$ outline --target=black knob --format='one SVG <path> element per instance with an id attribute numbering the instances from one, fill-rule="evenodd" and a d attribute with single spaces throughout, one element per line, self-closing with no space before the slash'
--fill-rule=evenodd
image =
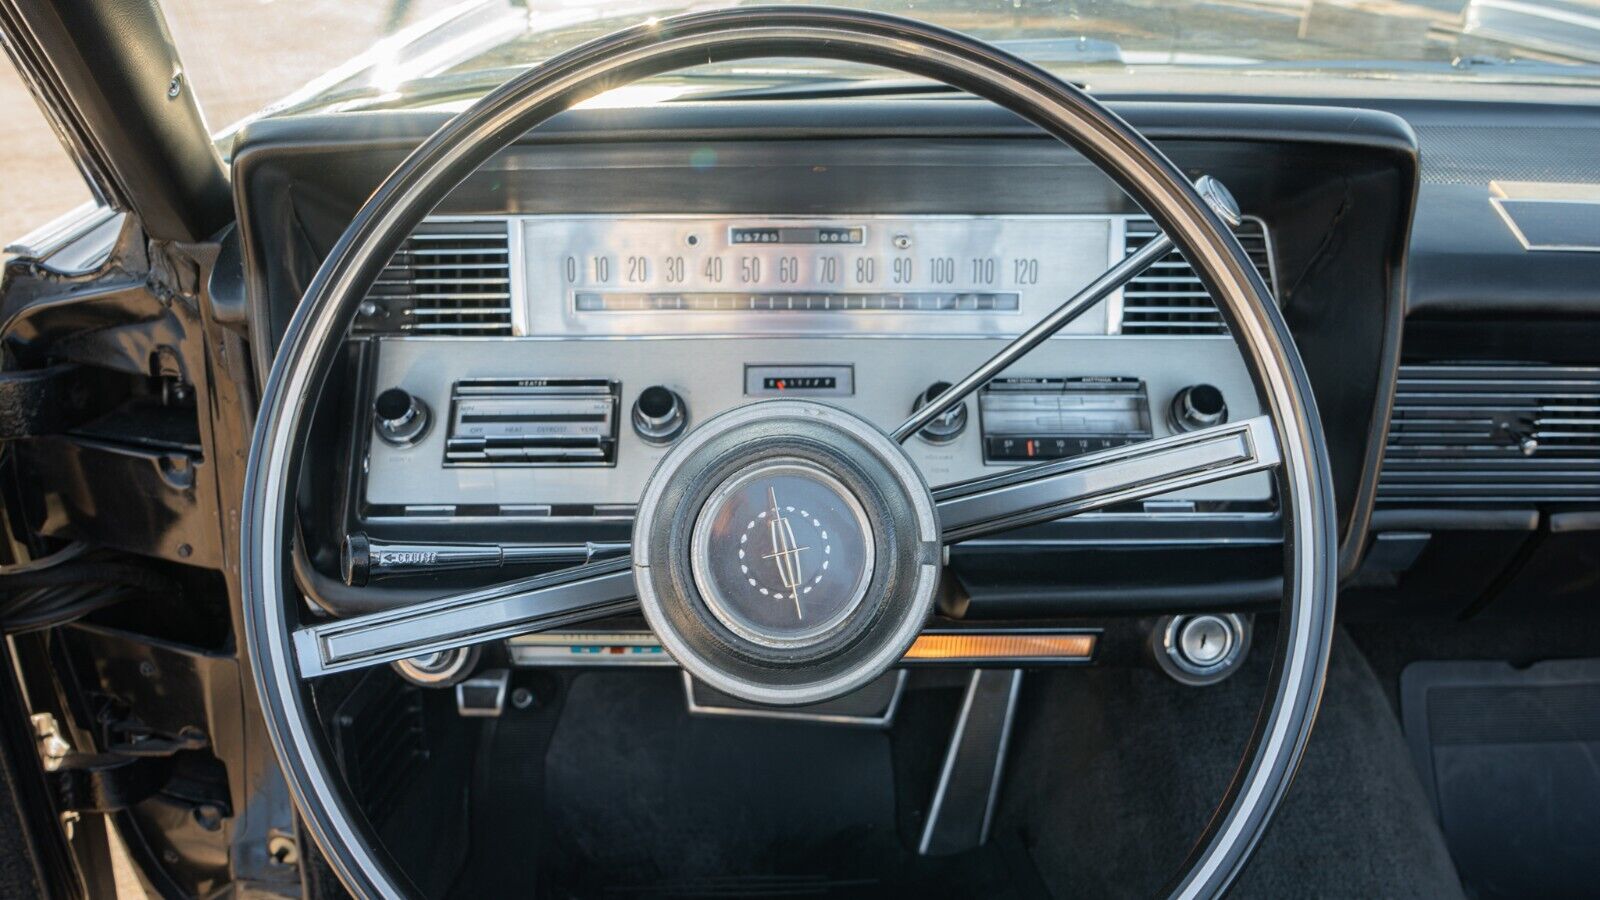
<path id="1" fill-rule="evenodd" d="M 688 419 L 686 405 L 681 396 L 666 387 L 657 385 L 645 388 L 633 404 L 631 419 L 634 429 L 641 439 L 653 444 L 666 444 L 676 439 L 685 429 Z"/>
<path id="2" fill-rule="evenodd" d="M 376 431 L 386 443 L 398 446 L 414 444 L 424 436 L 430 423 L 429 409 L 423 401 L 401 388 L 395 387 L 383 391 L 376 398 L 373 405 Z"/>
<path id="3" fill-rule="evenodd" d="M 1175 395 L 1170 410 L 1171 424 L 1176 431 L 1185 432 L 1220 424 L 1228 421 L 1228 409 L 1222 392 L 1213 385 L 1201 383 L 1185 387 Z"/>
<path id="4" fill-rule="evenodd" d="M 918 432 L 920 437 L 932 443 L 941 444 L 951 442 L 964 431 L 967 423 L 967 413 L 965 401 L 954 405 Z M 913 406 L 913 412 L 919 411 L 952 387 L 950 383 L 941 381 L 931 385 L 918 396 Z"/>

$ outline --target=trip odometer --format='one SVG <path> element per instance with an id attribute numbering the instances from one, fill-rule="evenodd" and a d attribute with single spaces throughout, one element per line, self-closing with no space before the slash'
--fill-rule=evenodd
<path id="1" fill-rule="evenodd" d="M 927 332 L 989 334 L 1019 331 L 1105 268 L 1110 256 L 1114 218 L 1103 216 L 952 216 L 803 218 L 795 217 L 592 216 L 580 217 L 530 216 L 520 219 L 530 334 L 559 311 L 562 333 Z M 1104 314 L 1080 319 L 1073 331 L 1104 333 Z"/>

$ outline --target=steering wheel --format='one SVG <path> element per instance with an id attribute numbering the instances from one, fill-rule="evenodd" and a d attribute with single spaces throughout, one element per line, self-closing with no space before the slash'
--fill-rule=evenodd
<path id="1" fill-rule="evenodd" d="M 401 896 L 412 890 L 350 797 L 309 697 L 308 682 L 321 676 L 641 608 L 665 648 L 692 675 L 734 696 L 769 704 L 811 703 L 851 691 L 895 665 L 930 615 L 944 548 L 954 542 L 1260 470 L 1274 474 L 1285 525 L 1285 587 L 1270 687 L 1235 776 L 1206 830 L 1166 890 L 1173 897 L 1213 896 L 1230 885 L 1265 828 L 1301 757 L 1320 696 L 1333 629 L 1335 534 L 1327 452 L 1305 371 L 1267 289 L 1226 225 L 1238 215 L 1224 188 L 1208 178 L 1193 184 L 1149 142 L 1086 93 L 1026 62 L 971 37 L 897 17 L 834 9 L 736 8 L 640 24 L 556 56 L 513 79 L 444 125 L 403 162 L 361 208 L 318 272 L 284 335 L 263 394 L 249 459 L 242 552 L 247 633 L 257 686 L 284 773 L 307 827 L 347 887 L 360 896 Z M 710 419 L 688 433 L 660 462 L 637 509 L 631 555 L 385 611 L 339 620 L 317 620 L 298 599 L 290 567 L 294 494 L 313 406 L 361 301 L 387 261 L 428 212 L 475 169 L 529 130 L 587 97 L 642 78 L 704 63 L 773 56 L 824 58 L 877 65 L 944 82 L 1014 111 L 1094 162 L 1147 212 L 1168 236 L 1119 263 L 891 433 L 828 404 L 789 399 L 754 402 Z M 1179 247 L 1216 299 L 1252 375 L 1264 416 L 930 490 L 899 444 L 1166 252 Z M 795 522 L 827 534 L 825 579 L 817 549 L 793 536 Z M 783 577 L 756 583 L 743 560 L 767 557 Z M 771 615 L 792 604 L 797 616 Z"/>

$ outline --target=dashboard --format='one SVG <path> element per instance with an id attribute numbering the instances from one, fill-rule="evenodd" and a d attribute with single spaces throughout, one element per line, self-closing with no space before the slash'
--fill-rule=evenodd
<path id="1" fill-rule="evenodd" d="M 419 574 L 352 590 L 346 565 L 351 535 L 371 546 L 464 543 L 570 549 L 541 561 L 584 559 L 626 540 L 636 502 L 653 467 L 687 428 L 743 403 L 779 394 L 822 398 L 889 429 L 1157 232 L 1155 225 L 1087 161 L 1003 111 L 972 101 L 886 102 L 734 102 L 570 112 L 514 144 L 458 187 L 403 245 L 363 302 L 316 425 L 305 478 L 332 487 L 301 503 L 305 551 L 296 571 L 309 597 L 334 612 L 364 611 L 427 596 L 473 575 Z M 1414 135 L 1390 113 L 1341 108 L 1172 103 L 1119 107 L 1191 175 L 1212 174 L 1231 187 L 1247 216 L 1235 232 L 1294 330 L 1327 426 L 1348 567 L 1364 543 L 1397 355 L 1404 251 L 1417 175 Z M 1181 254 L 1171 253 L 906 443 L 930 486 L 1256 415 L 1260 406 L 1225 319 Z M 1276 602 L 1283 530 L 1269 475 L 1251 475 L 953 548 L 950 562 L 977 616 L 1023 617 L 1115 605 L 1124 612 Z M 246 129 L 234 157 L 242 280 L 252 332 L 278 335 L 317 265 L 376 181 L 443 118 L 432 113 L 266 120 Z"/>

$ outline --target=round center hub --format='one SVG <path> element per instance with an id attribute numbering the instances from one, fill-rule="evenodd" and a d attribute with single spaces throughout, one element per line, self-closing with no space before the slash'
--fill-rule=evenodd
<path id="1" fill-rule="evenodd" d="M 685 434 L 663 457 L 642 496 L 633 531 L 633 562 L 641 609 L 663 646 L 692 676 L 718 690 L 752 702 L 790 705 L 820 702 L 863 686 L 898 661 L 928 618 L 939 571 L 940 535 L 930 492 L 905 451 L 882 430 L 842 410 L 814 402 L 784 399 L 758 402 L 718 415 Z"/>
<path id="2" fill-rule="evenodd" d="M 728 479 L 711 494 L 698 517 L 690 546 L 694 580 L 712 614 L 727 628 L 747 640 L 767 646 L 790 647 L 810 643 L 836 629 L 862 601 L 872 575 L 874 536 L 865 510 L 844 485 L 822 469 L 801 461 L 780 460 L 768 463 Z"/>

